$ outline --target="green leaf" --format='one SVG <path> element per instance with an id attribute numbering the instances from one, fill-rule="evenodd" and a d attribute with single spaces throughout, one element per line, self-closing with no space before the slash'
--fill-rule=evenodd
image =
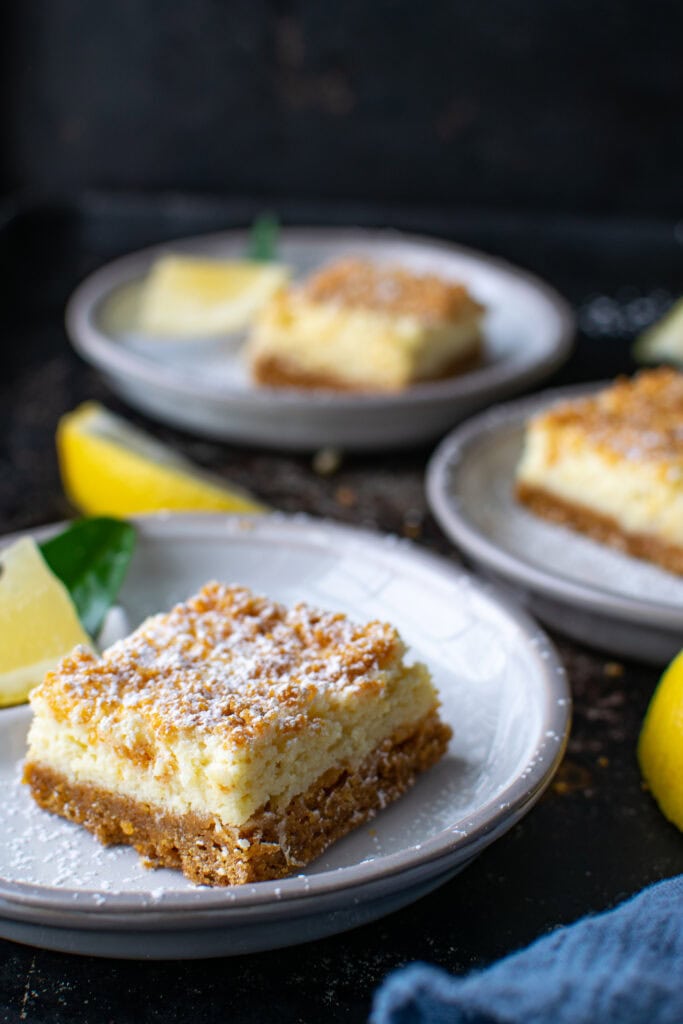
<path id="1" fill-rule="evenodd" d="M 279 231 L 279 221 L 273 214 L 263 214 L 254 221 L 251 228 L 248 247 L 248 258 L 254 261 L 263 262 L 270 262 L 276 260 Z"/>
<path id="2" fill-rule="evenodd" d="M 135 530 L 130 524 L 112 517 L 85 518 L 74 523 L 63 532 L 40 545 L 40 549 L 49 567 L 68 589 L 84 628 L 94 639 L 101 626 L 106 612 L 115 599 L 125 576 L 135 545 Z"/>

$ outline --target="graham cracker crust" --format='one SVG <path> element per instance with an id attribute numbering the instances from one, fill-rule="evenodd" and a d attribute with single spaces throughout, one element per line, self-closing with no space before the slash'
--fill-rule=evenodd
<path id="1" fill-rule="evenodd" d="M 321 389 L 353 393 L 369 393 L 402 391 L 418 383 L 444 379 L 462 374 L 480 366 L 483 360 L 483 346 L 480 339 L 475 348 L 466 354 L 455 359 L 436 375 L 411 382 L 404 388 L 379 388 L 374 384 L 362 385 L 351 384 L 343 378 L 330 374 L 315 373 L 302 370 L 287 360 L 270 355 L 257 356 L 253 361 L 251 367 L 252 378 L 258 385 L 275 388 L 288 388 Z"/>
<path id="2" fill-rule="evenodd" d="M 683 575 L 683 549 L 650 535 L 642 533 L 631 533 L 624 531 L 614 519 L 585 507 L 562 499 L 541 488 L 519 481 L 515 488 L 516 497 L 537 515 L 585 534 L 598 541 L 635 557 L 652 562 L 673 573 Z"/>
<path id="3" fill-rule="evenodd" d="M 312 861 L 335 841 L 374 816 L 380 809 L 400 796 L 414 783 L 417 775 L 437 762 L 445 752 L 452 731 L 433 710 L 416 725 L 401 730 L 381 743 L 356 769 L 340 766 L 329 770 L 306 791 L 294 797 L 283 811 L 265 806 L 240 827 L 227 826 L 211 816 L 194 813 L 179 815 L 90 785 L 71 782 L 65 775 L 37 762 L 25 764 L 23 780 L 29 784 L 35 801 L 44 809 L 84 826 L 104 845 L 125 844 L 133 846 L 148 867 L 178 868 L 194 883 L 221 886 L 281 878 Z"/>

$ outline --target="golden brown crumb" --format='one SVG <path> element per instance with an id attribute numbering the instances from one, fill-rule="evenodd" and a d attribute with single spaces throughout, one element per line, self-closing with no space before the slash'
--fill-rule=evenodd
<path id="1" fill-rule="evenodd" d="M 393 314 L 414 316 L 425 322 L 439 322 L 455 320 L 471 312 L 481 311 L 482 307 L 473 299 L 464 285 L 446 280 L 432 274 L 416 274 L 395 265 L 382 265 L 359 259 L 348 258 L 329 265 L 310 277 L 304 287 L 304 294 L 311 302 L 339 304 L 348 307 L 363 308 Z"/>
<path id="2" fill-rule="evenodd" d="M 603 671 L 604 675 L 609 678 L 617 678 L 623 676 L 624 672 L 624 667 L 619 663 L 614 661 L 610 661 L 604 664 Z"/>
<path id="3" fill-rule="evenodd" d="M 678 466 L 683 474 L 683 374 L 667 367 L 641 372 L 633 378 L 620 378 L 611 386 L 593 396 L 561 403 L 539 416 L 537 420 L 552 430 L 572 428 L 595 443 L 621 457 L 646 460 L 666 460 Z M 561 444 L 566 443 L 566 433 Z"/>
<path id="4" fill-rule="evenodd" d="M 240 746 L 276 730 L 294 734 L 310 725 L 306 712 L 319 687 L 334 688 L 341 695 L 351 687 L 356 692 L 374 693 L 383 685 L 375 670 L 387 668 L 402 655 L 403 645 L 394 627 L 384 623 L 354 624 L 342 614 L 322 611 L 302 603 L 289 610 L 276 602 L 253 594 L 248 588 L 210 583 L 187 602 L 148 620 L 130 636 L 109 648 L 100 659 L 81 647 L 65 658 L 55 672 L 48 673 L 39 690 L 58 721 L 71 713 L 96 732 L 101 729 L 107 733 L 132 710 L 147 721 L 155 733 L 166 736 L 185 731 L 221 734 Z M 150 757 L 141 738 L 135 745 L 116 752 L 144 763 Z"/>
<path id="5" fill-rule="evenodd" d="M 338 504 L 346 508 L 351 508 L 355 506 L 358 500 L 356 492 L 350 487 L 341 485 L 335 490 L 335 499 Z"/>

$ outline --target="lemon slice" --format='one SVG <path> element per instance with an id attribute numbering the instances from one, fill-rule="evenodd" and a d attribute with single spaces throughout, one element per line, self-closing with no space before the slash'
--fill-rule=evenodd
<path id="1" fill-rule="evenodd" d="M 220 479 L 202 471 L 171 449 L 94 402 L 88 402 L 62 417 L 57 428 L 57 448 L 64 491 L 75 507 L 85 514 L 124 517 L 136 514 L 163 511 L 221 511 L 241 513 L 264 512 L 266 508 L 245 492 L 224 484 Z"/>
<path id="2" fill-rule="evenodd" d="M 641 362 L 655 362 L 662 361 L 683 364 L 683 299 L 679 299 L 671 308 L 666 315 L 651 327 L 642 333 L 634 345 L 633 353 L 635 358 Z"/>
<path id="3" fill-rule="evenodd" d="M 176 337 L 206 336 L 244 329 L 258 311 L 287 280 L 287 270 L 282 265 L 252 261 L 225 261 L 169 255 L 158 260 L 153 266 L 144 287 L 140 302 L 139 328 L 142 333 L 153 336 Z"/>
<path id="4" fill-rule="evenodd" d="M 648 709 L 639 740 L 638 755 L 642 773 L 663 814 L 683 831 L 683 650 L 673 661 L 662 676 Z"/>
<path id="5" fill-rule="evenodd" d="M 29 538 L 23 538 L 0 553 L 0 707 L 25 701 L 29 691 L 42 680 L 46 672 L 54 668 L 62 657 L 79 644 L 90 646 L 90 641 L 79 620 L 76 610 L 64 585 L 49 569 L 35 542 Z"/>

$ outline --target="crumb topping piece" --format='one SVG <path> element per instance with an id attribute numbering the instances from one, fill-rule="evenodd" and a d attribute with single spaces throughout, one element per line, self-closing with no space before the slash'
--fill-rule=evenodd
<path id="1" fill-rule="evenodd" d="M 149 618 L 131 636 L 113 645 L 99 659 L 82 647 L 64 659 L 56 671 L 47 675 L 37 694 L 48 702 L 57 718 L 69 716 L 102 730 L 131 716 L 140 716 L 157 735 L 219 733 L 229 743 L 246 744 L 277 731 L 280 736 L 314 726 L 322 709 L 352 696 L 381 696 L 385 683 L 383 670 L 391 668 L 405 652 L 395 628 L 379 621 L 359 626 L 340 613 L 325 612 L 301 603 L 290 610 L 243 587 L 213 583 L 206 584 L 196 596 L 166 613 Z"/>
<path id="2" fill-rule="evenodd" d="M 537 422 L 550 430 L 573 427 L 584 437 L 619 456 L 637 460 L 649 460 L 664 461 L 683 471 L 683 374 L 668 367 L 642 372 L 631 378 L 620 378 L 610 387 L 591 397 L 563 402 L 537 417 Z"/>
<path id="3" fill-rule="evenodd" d="M 350 308 L 361 308 L 389 314 L 413 316 L 424 322 L 446 322 L 458 319 L 466 315 L 480 312 L 484 309 L 474 300 L 464 285 L 443 279 L 433 274 L 417 274 L 395 265 L 376 264 L 365 260 L 348 258 L 329 265 L 310 277 L 303 288 L 303 294 L 310 302 L 334 304 Z"/>

